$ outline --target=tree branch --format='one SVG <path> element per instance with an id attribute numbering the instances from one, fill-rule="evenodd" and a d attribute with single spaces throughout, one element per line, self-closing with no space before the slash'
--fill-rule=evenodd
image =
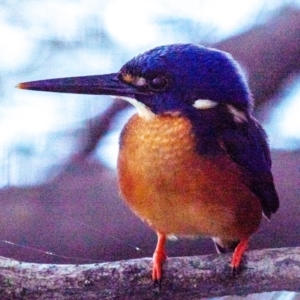
<path id="1" fill-rule="evenodd" d="M 257 26 L 246 32 L 223 41 L 213 46 L 220 49 L 230 52 L 242 65 L 246 67 L 249 78 L 249 82 L 251 90 L 254 96 L 255 102 L 258 105 L 268 101 L 280 92 L 283 86 L 287 81 L 291 74 L 295 74 L 300 72 L 300 62 L 299 58 L 300 48 L 300 10 L 292 7 L 286 7 L 264 24 Z"/>
<path id="2" fill-rule="evenodd" d="M 108 131 L 114 118 L 118 113 L 130 105 L 124 100 L 114 100 L 110 107 L 103 113 L 95 118 L 90 120 L 89 128 L 86 132 L 86 135 L 81 143 L 80 148 L 76 155 L 76 159 L 83 159 L 90 155 L 94 150 L 97 146 L 100 140 Z"/>
<path id="3" fill-rule="evenodd" d="M 164 276 L 161 291 L 151 283 L 150 273 L 151 263 L 150 258 L 85 265 L 54 265 L 25 263 L 6 258 L 0 258 L 0 289 L 1 299 L 89 299 L 152 299 L 155 295 L 157 299 L 186 299 L 199 299 L 203 297 L 213 297 L 229 295 L 246 295 L 250 293 L 285 290 L 290 291 L 300 291 L 300 247 L 249 251 L 245 256 L 244 263 L 241 272 L 233 279 L 230 274 L 229 262 L 231 255 L 214 255 L 174 258 L 169 258 L 164 266 Z"/>

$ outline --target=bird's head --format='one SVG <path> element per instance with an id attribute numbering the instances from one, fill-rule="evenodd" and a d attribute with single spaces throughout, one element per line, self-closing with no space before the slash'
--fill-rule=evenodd
<path id="1" fill-rule="evenodd" d="M 22 83 L 17 86 L 26 89 L 67 93 L 113 95 L 128 101 L 134 105 L 142 117 L 150 119 L 156 115 L 168 113 L 212 108 L 221 104 L 229 105 L 235 111 L 247 113 L 251 106 L 251 96 L 246 82 L 239 66 L 228 53 L 214 49 L 192 44 L 174 44 L 155 48 L 133 58 L 124 65 L 119 72 L 110 74 L 90 76 L 53 79 Z"/>

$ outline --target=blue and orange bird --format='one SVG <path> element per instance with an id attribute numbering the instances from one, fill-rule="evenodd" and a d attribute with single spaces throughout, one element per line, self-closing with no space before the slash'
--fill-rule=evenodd
<path id="1" fill-rule="evenodd" d="M 138 113 L 133 115 L 122 130 L 120 141 L 118 163 L 118 180 L 122 197 L 135 214 L 157 232 L 158 240 L 153 256 L 152 279 L 160 282 L 162 275 L 162 265 L 166 258 L 165 247 L 166 239 L 169 235 L 182 236 L 204 236 L 212 238 L 219 253 L 229 249 L 234 250 L 231 263 L 233 273 L 237 270 L 252 234 L 257 231 L 263 214 L 268 220 L 277 210 L 280 204 L 272 177 L 270 152 L 265 133 L 258 121 L 251 115 L 252 99 L 247 83 L 238 64 L 229 54 L 222 51 L 193 44 L 174 44 L 155 48 L 135 57 L 128 62 L 116 73 L 102 75 L 53 79 L 22 83 L 18 87 L 25 89 L 70 93 L 112 95 L 127 101 L 136 107 Z"/>

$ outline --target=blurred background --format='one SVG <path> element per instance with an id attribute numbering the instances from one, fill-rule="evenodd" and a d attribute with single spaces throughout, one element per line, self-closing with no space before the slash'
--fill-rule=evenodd
<path id="1" fill-rule="evenodd" d="M 120 0 L 5 0 L 0 3 L 0 236 L 0 255 L 26 261 L 56 263 L 87 263 L 151 256 L 156 242 L 156 235 L 129 211 L 118 195 L 116 172 L 116 160 L 118 152 L 118 138 L 121 128 L 135 111 L 126 104 L 104 96 L 78 95 L 35 92 L 15 89 L 15 85 L 20 82 L 50 78 L 108 73 L 118 71 L 127 60 L 148 49 L 162 44 L 191 42 L 216 47 L 229 52 L 241 63 L 247 76 L 256 102 L 255 115 L 264 126 L 269 136 L 273 160 L 273 171 L 282 206 L 271 222 L 263 221 L 261 228 L 251 241 L 251 248 L 300 246 L 300 179 L 300 0 L 246 0 L 242 1 L 232 0 L 187 0 L 183 1 L 165 0 L 124 1 Z M 215 252 L 214 247 L 209 239 L 171 241 L 167 244 L 169 256 L 205 254 Z"/>

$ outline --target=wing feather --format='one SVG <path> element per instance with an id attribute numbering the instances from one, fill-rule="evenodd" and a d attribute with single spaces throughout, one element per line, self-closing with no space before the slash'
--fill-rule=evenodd
<path id="1" fill-rule="evenodd" d="M 262 207 L 264 215 L 269 219 L 272 213 L 276 212 L 279 206 L 279 199 L 275 187 L 273 177 L 271 171 L 271 156 L 266 134 L 261 125 L 254 118 L 250 117 L 246 122 L 237 125 L 233 128 L 228 128 L 223 131 L 219 137 L 219 142 L 222 147 L 226 151 L 233 161 L 246 170 L 249 175 L 249 179 L 246 183 L 251 191 L 259 197 Z"/>

